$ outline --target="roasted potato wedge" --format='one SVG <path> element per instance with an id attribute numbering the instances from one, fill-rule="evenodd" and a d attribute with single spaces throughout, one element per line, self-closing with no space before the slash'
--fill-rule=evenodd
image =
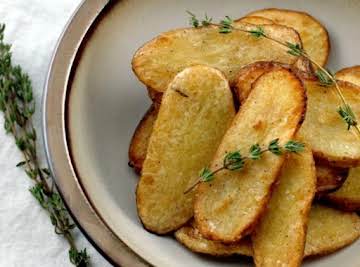
<path id="1" fill-rule="evenodd" d="M 146 156 L 146 152 L 149 140 L 155 120 L 157 112 L 152 106 L 139 124 L 134 134 L 132 141 L 130 145 L 129 154 L 129 165 L 133 167 L 137 173 L 140 173 L 142 166 L 144 160 Z M 335 190 L 339 188 L 343 184 L 346 179 L 348 175 L 348 169 L 340 168 L 333 167 L 319 163 L 316 164 L 317 187 L 316 191 L 318 197 L 322 196 L 327 193 Z"/>
<path id="2" fill-rule="evenodd" d="M 354 84 L 360 86 L 360 66 L 352 66 L 354 67 L 345 68 L 337 72 L 335 75 L 337 79 L 353 83 Z"/>
<path id="3" fill-rule="evenodd" d="M 266 18 L 272 20 L 274 23 L 294 28 L 299 33 L 302 40 L 304 48 L 311 58 L 319 64 L 325 66 L 327 62 L 330 51 L 330 43 L 328 33 L 325 27 L 316 19 L 310 15 L 304 12 L 282 9 L 270 8 L 251 12 L 246 16 L 258 16 Z"/>
<path id="4" fill-rule="evenodd" d="M 334 86 L 325 87 L 320 85 L 317 81 L 305 81 L 308 99 L 308 107 L 305 120 L 299 132 L 302 137 L 311 145 L 314 154 L 316 158 L 333 166 L 344 167 L 353 167 L 360 164 L 360 145 L 358 137 L 352 132 L 353 128 L 349 131 L 346 124 L 340 116 L 337 111 L 341 104 L 339 98 L 335 92 Z M 358 118 L 360 114 L 360 88 L 350 83 L 342 81 L 337 81 L 340 87 L 344 96 Z"/>
<path id="5" fill-rule="evenodd" d="M 329 254 L 351 244 L 360 237 L 360 218 L 354 213 L 348 212 L 344 212 L 322 205 L 316 204 L 311 207 L 309 216 L 304 254 L 304 257 Z M 195 225 L 191 224 L 181 228 L 175 233 L 177 240 L 192 251 L 210 255 L 223 256 L 227 256 L 237 254 L 248 256 L 252 256 L 253 252 L 251 242 L 246 238 L 237 243 L 226 245 L 220 242 L 206 239 L 202 236 Z"/>
<path id="6" fill-rule="evenodd" d="M 246 16 L 248 17 L 243 17 L 239 19 L 235 20 L 235 22 L 240 22 L 252 24 L 257 25 L 270 25 L 275 23 L 270 19 L 264 18 L 265 17 L 255 16 Z"/>
<path id="7" fill-rule="evenodd" d="M 347 168 L 356 166 L 360 164 L 360 144 L 357 137 L 352 131 L 348 131 L 346 125 L 337 112 L 340 102 L 333 86 L 325 87 L 320 85 L 316 80 L 302 72 L 297 72 L 297 74 L 302 80 L 306 88 L 308 101 L 306 117 L 304 122 L 300 130 L 301 137 L 312 147 L 315 158 L 324 163 L 337 167 Z M 261 75 L 267 71 L 281 68 L 283 65 L 271 62 L 259 62 L 244 67 L 239 73 L 237 82 L 235 88 L 241 102 L 244 102 L 247 96 L 252 89 L 252 83 Z M 360 117 L 360 87 L 344 81 L 337 82 L 341 88 L 344 95 L 357 117 Z"/>
<path id="8" fill-rule="evenodd" d="M 232 94 L 227 81 L 223 74 L 219 71 L 207 66 L 195 66 L 186 69 L 179 73 L 170 84 L 163 97 L 157 118 L 150 139 L 141 177 L 137 187 L 136 195 L 138 214 L 145 228 L 153 232 L 163 234 L 177 229 L 188 221 L 193 215 L 193 206 L 194 192 L 183 194 L 189 185 L 197 179 L 199 171 L 209 163 L 226 130 L 235 116 Z"/>
<path id="9" fill-rule="evenodd" d="M 140 174 L 146 155 L 150 137 L 151 136 L 154 124 L 157 117 L 158 109 L 153 103 L 147 112 L 146 112 L 144 116 L 141 120 L 136 128 L 130 143 L 128 155 L 129 155 L 129 166 L 134 168 L 136 173 Z"/>
<path id="10" fill-rule="evenodd" d="M 188 247 L 191 251 L 203 254 L 207 254 L 215 256 L 229 256 L 234 254 L 238 254 L 248 256 L 252 256 L 253 252 L 250 238 L 246 237 L 236 243 L 228 245 L 220 242 L 210 240 L 203 237 L 195 225 L 194 220 L 188 225 L 184 226 L 175 232 L 175 236 L 178 241 Z"/>
<path id="11" fill-rule="evenodd" d="M 348 172 L 349 169 L 339 168 L 333 167 L 319 163 L 316 164 L 317 187 L 317 194 L 318 196 L 322 196 L 322 195 L 335 190 L 341 187 L 347 178 Z"/>
<path id="12" fill-rule="evenodd" d="M 312 206 L 309 219 L 305 251 L 305 256 L 325 255 L 338 250 L 352 243 L 360 237 L 360 217 L 355 213 L 340 211 L 332 208 L 317 204 Z"/>
<path id="13" fill-rule="evenodd" d="M 211 182 L 199 184 L 197 192 L 195 206 L 195 219 L 201 233 L 208 238 L 225 242 L 234 242 L 239 240 L 251 231 L 263 212 L 270 196 L 271 188 L 276 179 L 284 160 L 284 155 L 278 156 L 271 153 L 264 153 L 260 161 L 252 161 L 251 164 L 246 164 L 241 171 L 231 171 L 225 170 L 217 173 Z M 214 170 L 222 166 L 225 155 L 229 152 L 240 150 L 243 154 L 249 149 L 251 145 L 256 144 L 267 146 L 271 140 L 278 138 L 281 145 L 293 138 L 303 119 L 306 107 L 306 97 L 304 88 L 301 82 L 296 76 L 286 69 L 281 69 L 266 73 L 257 80 L 246 102 L 242 105 L 231 126 L 226 133 L 209 168 Z"/>
<path id="14" fill-rule="evenodd" d="M 209 27 L 187 28 L 170 31 L 162 34 L 147 43 L 136 52 L 133 58 L 132 63 L 133 70 L 137 77 L 147 86 L 158 92 L 163 92 L 175 75 L 187 67 L 199 64 L 210 66 L 218 69 L 224 73 L 232 86 L 235 81 L 236 75 L 242 66 L 260 60 L 273 60 L 289 64 L 293 64 L 298 58 L 286 52 L 286 48 L 272 41 L 262 38 L 254 38 L 251 34 L 240 31 L 236 31 L 226 34 L 220 34 L 217 26 L 207 26 Z M 264 32 L 273 38 L 280 39 L 285 42 L 297 43 L 302 44 L 297 32 L 290 28 L 279 25 L 263 25 Z M 255 29 L 255 25 L 235 21 L 234 25 L 243 29 L 250 30 Z"/>
<path id="15" fill-rule="evenodd" d="M 331 193 L 326 195 L 325 198 L 339 208 L 348 211 L 360 211 L 360 167 L 356 167 L 358 168 L 353 168 L 349 170 L 349 174 L 344 183 L 339 189 Z"/>
<path id="16" fill-rule="evenodd" d="M 273 192 L 266 211 L 251 236 L 253 244 L 255 266 L 267 266 L 271 267 L 276 266 L 300 266 L 303 258 L 306 236 L 306 230 L 310 208 L 316 191 L 316 180 L 315 165 L 312 153 L 310 148 L 307 147 L 301 154 L 289 154 L 282 168 L 278 183 Z"/>
<path id="17" fill-rule="evenodd" d="M 349 211 L 360 211 L 360 167 L 350 169 L 349 174 L 344 184 L 337 191 L 327 195 L 325 197 L 328 201 L 337 206 L 338 208 Z M 360 66 L 355 66 L 347 68 L 341 70 L 336 73 L 336 78 L 340 80 L 347 81 L 359 86 L 360 84 Z"/>

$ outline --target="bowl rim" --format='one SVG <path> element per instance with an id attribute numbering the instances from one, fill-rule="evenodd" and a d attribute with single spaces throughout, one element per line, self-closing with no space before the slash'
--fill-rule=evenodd
<path id="1" fill-rule="evenodd" d="M 83 0 L 76 9 L 63 31 L 58 41 L 51 60 L 44 88 L 42 102 L 42 131 L 46 158 L 49 166 L 54 178 L 57 188 L 71 216 L 78 227 L 88 240 L 99 252 L 103 256 L 112 264 L 119 266 L 130 266 L 139 267 L 150 266 L 150 264 L 132 250 L 108 227 L 106 223 L 97 212 L 89 200 L 73 166 L 66 133 L 66 106 L 68 89 L 71 87 L 71 76 L 77 65 L 76 57 L 81 54 L 81 50 L 86 44 L 87 38 L 102 18 L 117 0 Z"/>

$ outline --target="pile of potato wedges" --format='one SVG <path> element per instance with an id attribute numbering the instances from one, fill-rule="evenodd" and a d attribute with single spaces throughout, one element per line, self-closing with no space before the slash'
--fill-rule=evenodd
<path id="1" fill-rule="evenodd" d="M 349 130 L 337 111 L 340 101 L 333 85 L 323 86 L 314 74 L 317 68 L 305 58 L 291 55 L 280 45 L 265 38 L 255 38 L 246 32 L 236 31 L 221 35 L 217 26 L 210 25 L 194 28 L 181 28 L 162 33 L 139 48 L 133 57 L 132 66 L 134 73 L 145 86 L 153 103 L 136 128 L 129 147 L 129 164 L 140 176 L 136 192 L 137 209 L 140 220 L 148 231 L 158 234 L 174 234 L 177 240 L 193 252 L 223 257 L 237 254 L 252 257 L 256 266 L 300 266 L 305 257 L 330 254 L 352 243 L 360 237 L 360 218 L 356 212 L 360 212 L 360 140 L 353 129 Z M 242 18 L 235 20 L 233 24 L 250 29 L 260 25 L 266 35 L 285 42 L 300 44 L 309 56 L 321 66 L 325 66 L 330 52 L 330 39 L 326 29 L 315 17 L 303 12 L 271 8 L 252 12 Z M 264 153 L 260 160 L 249 162 L 239 171 L 224 170 L 216 173 L 213 180 L 201 183 L 192 191 L 184 193 L 199 177 L 199 172 L 207 165 L 212 171 L 222 166 L 225 154 L 234 150 L 246 154 L 253 143 L 265 146 L 276 138 L 282 145 L 291 140 L 297 140 L 306 144 L 302 153 L 280 154 Z M 336 72 L 336 78 L 344 96 L 358 118 L 360 117 L 360 67 L 349 67 Z"/>

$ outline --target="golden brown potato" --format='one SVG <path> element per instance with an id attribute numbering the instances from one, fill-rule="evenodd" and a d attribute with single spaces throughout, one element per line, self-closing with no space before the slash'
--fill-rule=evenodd
<path id="1" fill-rule="evenodd" d="M 142 166 L 144 160 L 146 156 L 146 152 L 150 136 L 152 132 L 153 125 L 155 121 L 157 112 L 152 106 L 139 124 L 134 134 L 132 141 L 130 145 L 129 154 L 130 161 L 129 162 L 130 166 L 134 167 L 136 172 L 140 173 Z M 340 168 L 333 167 L 319 163 L 316 164 L 317 188 L 317 196 L 319 197 L 331 191 L 338 189 L 344 182 L 348 174 L 348 169 Z"/>
<path id="2" fill-rule="evenodd" d="M 128 155 L 129 155 L 129 166 L 134 168 L 135 172 L 139 174 L 141 173 L 142 166 L 145 159 L 148 145 L 149 141 L 153 128 L 156 118 L 157 118 L 158 108 L 153 104 L 145 114 L 141 120 L 136 128 L 130 143 Z"/>
<path id="3" fill-rule="evenodd" d="M 337 72 L 335 76 L 336 76 L 337 79 L 353 83 L 354 84 L 360 86 L 360 66 L 355 66 L 351 67 L 345 68 Z"/>
<path id="4" fill-rule="evenodd" d="M 304 253 L 304 257 L 329 254 L 338 250 L 352 243 L 360 237 L 360 218 L 354 213 L 348 212 L 344 212 L 322 205 L 316 204 L 311 207 L 308 223 Z M 192 251 L 205 254 L 220 256 L 229 256 L 234 254 L 238 254 L 248 256 L 253 256 L 253 251 L 251 242 L 247 237 L 236 243 L 225 245 L 221 242 L 205 239 L 201 234 L 195 225 L 191 224 L 178 229 L 175 234 L 176 239 L 186 247 Z"/>
<path id="5" fill-rule="evenodd" d="M 340 101 L 338 96 L 335 92 L 334 86 L 325 87 L 320 85 L 317 81 L 305 81 L 305 86 L 307 91 L 308 101 L 308 107 L 305 120 L 299 132 L 302 137 L 310 144 L 313 149 L 314 156 L 322 161 L 334 166 L 343 167 L 352 167 L 360 164 L 360 143 L 357 135 L 353 133 L 353 129 L 347 131 L 347 125 L 339 115 L 337 111 L 340 105 Z M 357 117 L 360 115 L 360 88 L 348 82 L 339 81 L 338 83 L 344 95 Z"/>
<path id="6" fill-rule="evenodd" d="M 195 181 L 200 170 L 209 163 L 226 130 L 229 126 L 235 114 L 233 103 L 232 94 L 227 81 L 223 74 L 219 71 L 206 66 L 195 66 L 186 69 L 179 73 L 170 84 L 163 97 L 159 112 L 150 139 L 146 156 L 136 194 L 138 214 L 145 228 L 153 232 L 163 234 L 177 229 L 188 221 L 193 215 L 193 204 L 194 192 L 183 194 L 189 185 Z"/>
<path id="7" fill-rule="evenodd" d="M 260 61 L 248 65 L 244 67 L 238 72 L 236 80 L 234 87 L 235 94 L 236 94 L 240 103 L 243 103 L 246 99 L 252 88 L 252 85 L 255 80 L 263 74 L 271 70 L 275 70 L 283 68 L 287 68 L 293 72 L 302 79 L 313 79 L 312 73 L 306 73 L 290 65 L 285 64 L 277 62 L 272 62 Z"/>
<path id="8" fill-rule="evenodd" d="M 263 18 L 265 17 L 255 16 L 246 16 L 248 17 L 243 17 L 239 19 L 235 20 L 235 22 L 240 22 L 252 24 L 257 25 L 267 25 L 274 24 L 274 23 L 271 19 Z"/>
<path id="9" fill-rule="evenodd" d="M 253 244 L 255 266 L 286 266 L 290 267 L 295 266 L 300 266 L 303 258 L 306 236 L 306 231 L 309 213 L 316 189 L 316 182 L 315 165 L 311 149 L 307 147 L 301 154 L 292 154 L 288 156 L 282 168 L 277 187 L 275 189 L 267 206 L 267 210 L 260 220 L 251 236 Z"/>
<path id="10" fill-rule="evenodd" d="M 248 65 L 242 68 L 238 73 L 236 80 L 235 87 L 234 87 L 236 95 L 238 96 L 240 103 L 244 103 L 250 93 L 252 89 L 252 84 L 262 75 L 266 72 L 272 70 L 276 70 L 284 68 L 290 69 L 290 66 L 276 62 L 269 62 L 263 61 L 265 62 L 257 62 Z"/>
<path id="11" fill-rule="evenodd" d="M 325 87 L 320 85 L 317 80 L 313 80 L 311 76 L 307 76 L 302 72 L 297 72 L 297 74 L 302 80 L 306 88 L 308 101 L 305 120 L 300 130 L 301 137 L 312 147 L 315 158 L 322 162 L 333 166 L 345 168 L 356 166 L 360 164 L 360 144 L 356 135 L 352 133 L 353 130 L 348 131 L 346 124 L 339 115 L 337 111 L 340 104 L 339 98 L 335 92 L 334 86 Z M 281 64 L 270 62 L 261 62 L 247 65 L 239 73 L 235 89 L 242 103 L 252 89 L 252 83 L 260 76 L 267 71 L 280 68 Z M 360 87 L 344 81 L 337 82 L 341 88 L 344 95 L 357 117 L 360 117 Z"/>
<path id="12" fill-rule="evenodd" d="M 224 170 L 217 173 L 211 182 L 199 184 L 195 205 L 195 219 L 202 234 L 208 238 L 225 242 L 236 242 L 249 233 L 263 212 L 270 196 L 271 188 L 275 181 L 284 160 L 284 155 L 278 156 L 271 153 L 264 153 L 261 160 L 246 164 L 241 171 L 232 171 Z M 256 144 L 267 146 L 271 140 L 279 138 L 279 143 L 283 144 L 293 138 L 303 119 L 306 106 L 306 100 L 305 91 L 299 79 L 285 68 L 266 73 L 257 80 L 246 102 L 242 105 L 231 126 L 227 131 L 216 153 L 210 166 L 211 171 L 221 167 L 226 153 L 238 150 L 242 153 L 247 153 L 251 145 Z"/>
<path id="13" fill-rule="evenodd" d="M 305 51 L 309 54 L 309 56 L 319 64 L 325 66 L 327 62 L 330 51 L 330 43 L 328 33 L 325 27 L 316 19 L 310 15 L 304 12 L 282 9 L 270 8 L 252 12 L 246 16 L 258 16 L 270 19 L 277 24 L 288 26 L 293 28 L 299 33 L 302 40 Z"/>
<path id="14" fill-rule="evenodd" d="M 355 213 L 340 211 L 332 208 L 317 204 L 312 206 L 309 219 L 305 251 L 305 256 L 326 255 L 338 250 L 352 243 L 360 237 L 360 217 Z"/>
<path id="15" fill-rule="evenodd" d="M 340 168 L 333 167 L 319 163 L 316 164 L 317 187 L 317 196 L 322 196 L 322 195 L 340 188 L 345 181 L 348 174 L 348 169 Z"/>
<path id="16" fill-rule="evenodd" d="M 337 191 L 327 195 L 325 197 L 328 201 L 337 206 L 338 208 L 349 211 L 360 211 L 360 167 L 350 169 L 349 174 L 344 184 Z M 341 70 L 336 73 L 336 78 L 340 80 L 347 81 L 359 86 L 360 84 L 360 66 L 355 66 L 347 68 Z"/>
<path id="17" fill-rule="evenodd" d="M 220 34 L 218 26 L 207 26 L 209 27 L 189 28 L 179 29 L 163 33 L 147 43 L 136 52 L 132 61 L 132 66 L 135 74 L 145 85 L 159 92 L 163 92 L 175 75 L 187 67 L 199 64 L 207 65 L 218 69 L 224 73 L 232 86 L 235 81 L 236 75 L 242 66 L 260 60 L 273 60 L 289 64 L 295 63 L 298 58 L 286 52 L 288 50 L 280 45 L 264 38 L 256 38 L 248 33 L 240 31 L 236 31 L 226 34 Z M 263 25 L 264 33 L 274 38 L 293 43 L 302 44 L 298 34 L 294 29 L 279 25 Z M 234 25 L 243 29 L 252 30 L 257 26 L 250 24 L 235 21 Z"/>
<path id="18" fill-rule="evenodd" d="M 216 256 L 229 256 L 234 254 L 238 254 L 248 256 L 252 256 L 253 252 L 250 238 L 248 237 L 245 238 L 236 243 L 227 245 L 223 243 L 206 239 L 203 237 L 195 225 L 194 220 L 187 225 L 182 227 L 174 233 L 177 240 L 192 251 L 194 252 Z"/>
<path id="19" fill-rule="evenodd" d="M 349 174 L 344 183 L 337 191 L 331 193 L 326 195 L 325 198 L 333 204 L 342 209 L 348 211 L 360 211 L 360 167 L 350 169 Z"/>

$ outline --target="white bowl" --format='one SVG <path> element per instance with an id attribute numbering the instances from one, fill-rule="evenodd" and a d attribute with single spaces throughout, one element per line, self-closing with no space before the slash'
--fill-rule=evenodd
<path id="1" fill-rule="evenodd" d="M 125 266 L 212 266 L 252 266 L 251 261 L 240 257 L 229 259 L 217 259 L 197 255 L 187 250 L 170 237 L 161 237 L 145 231 L 137 216 L 135 202 L 135 188 L 138 178 L 128 166 L 128 148 L 131 136 L 137 124 L 150 105 L 145 87 L 136 78 L 131 69 L 132 56 L 138 47 L 161 32 L 171 29 L 188 25 L 188 17 L 185 11 L 189 10 L 200 15 L 206 12 L 216 20 L 227 15 L 238 18 L 253 10 L 268 7 L 278 7 L 307 11 L 321 21 L 329 31 L 332 45 L 329 66 L 335 70 L 360 63 L 360 35 L 356 29 L 360 22 L 360 1 L 307 1 L 303 0 L 291 1 L 271 1 L 233 0 L 223 1 L 189 0 L 177 1 L 155 0 L 142 0 L 114 1 L 106 6 L 107 0 L 85 1 L 74 16 L 65 31 L 57 49 L 49 75 L 44 102 L 44 131 L 49 162 L 62 195 L 75 219 L 89 238 L 114 264 Z M 360 241 L 332 255 L 305 261 L 304 266 L 350 267 L 360 266 Z"/>

